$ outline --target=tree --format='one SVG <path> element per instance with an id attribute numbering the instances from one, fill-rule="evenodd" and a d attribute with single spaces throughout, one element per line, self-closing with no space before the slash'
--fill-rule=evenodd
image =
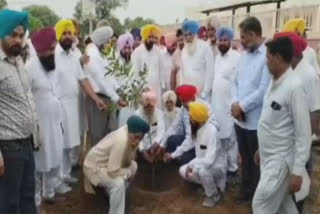
<path id="1" fill-rule="evenodd" d="M 6 7 L 7 5 L 7 4 L 6 0 L 0 0 L 0 9 L 2 9 Z"/>
<path id="2" fill-rule="evenodd" d="M 112 17 L 112 11 L 116 9 L 117 8 L 124 6 L 128 3 L 128 0 L 96 0 L 96 16 L 98 20 L 105 19 Z"/>
<path id="3" fill-rule="evenodd" d="M 130 18 L 126 18 L 124 22 L 125 29 L 130 30 L 134 28 L 140 28 L 145 25 L 148 24 L 155 24 L 155 21 L 154 20 L 149 18 L 145 19 L 141 17 L 136 17 L 135 19 L 131 20 Z"/>
<path id="4" fill-rule="evenodd" d="M 28 11 L 31 16 L 35 17 L 41 21 L 44 27 L 53 27 L 59 20 L 60 19 L 58 15 L 48 7 L 46 6 L 31 5 L 31 6 L 26 7 L 22 10 L 27 11 Z"/>
<path id="5" fill-rule="evenodd" d="M 30 35 L 34 32 L 40 30 L 42 27 L 43 29 L 43 23 L 37 18 L 31 15 L 29 15 L 29 29 Z"/>
<path id="6" fill-rule="evenodd" d="M 118 18 L 112 16 L 112 18 L 111 16 L 108 20 L 115 34 L 120 35 L 124 33 L 125 32 L 125 28 L 124 27 L 121 23 Z"/>

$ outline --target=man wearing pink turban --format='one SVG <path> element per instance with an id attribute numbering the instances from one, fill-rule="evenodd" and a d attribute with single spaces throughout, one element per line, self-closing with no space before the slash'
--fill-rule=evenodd
<path id="1" fill-rule="evenodd" d="M 133 34 L 127 33 L 123 34 L 118 38 L 117 44 L 117 48 L 120 54 L 120 59 L 121 57 L 122 62 L 127 63 L 129 63 L 131 58 L 131 54 L 133 49 L 134 41 L 134 39 L 132 35 Z"/>
<path id="2" fill-rule="evenodd" d="M 159 144 L 163 138 L 165 134 L 165 128 L 164 117 L 163 113 L 160 109 L 156 108 L 157 100 L 157 96 L 155 92 L 151 90 L 142 93 L 142 106 L 137 110 L 135 114 L 146 121 L 150 127 L 150 131 L 145 136 L 141 142 L 139 146 L 139 151 L 141 152 L 142 156 L 148 163 L 152 164 L 155 160 L 157 154 L 159 150 Z"/>
<path id="3" fill-rule="evenodd" d="M 71 188 L 65 185 L 59 175 L 59 170 L 61 167 L 63 160 L 63 142 L 64 142 L 62 129 L 63 115 L 62 105 L 60 100 L 57 95 L 57 90 L 59 86 L 55 70 L 55 50 L 57 42 L 56 37 L 56 31 L 52 28 L 45 28 L 33 34 L 31 41 L 35 49 L 37 55 L 30 59 L 26 66 L 29 75 L 31 80 L 31 88 L 34 98 L 39 118 L 39 138 L 41 146 L 38 152 L 35 152 L 36 174 L 36 203 L 39 207 L 42 200 L 52 202 L 55 198 L 56 193 L 65 193 L 72 190 Z"/>

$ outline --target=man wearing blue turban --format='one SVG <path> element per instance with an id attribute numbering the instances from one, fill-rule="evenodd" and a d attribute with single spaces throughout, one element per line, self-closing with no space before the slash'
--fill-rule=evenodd
<path id="1" fill-rule="evenodd" d="M 33 150 L 37 138 L 31 137 L 35 133 L 36 121 L 35 106 L 30 88 L 30 83 L 20 56 L 24 40 L 25 32 L 28 26 L 28 14 L 24 12 L 18 12 L 10 10 L 2 10 L 0 13 L 0 41 L 1 45 L 0 50 L 0 120 L 0 214 L 36 214 L 36 208 L 34 199 L 35 193 L 35 166 Z"/>
<path id="2" fill-rule="evenodd" d="M 211 92 L 212 84 L 214 73 L 214 56 L 209 44 L 197 38 L 197 36 L 200 26 L 196 21 L 186 20 L 182 25 L 182 30 L 184 35 L 185 41 L 185 46 L 183 50 L 181 55 L 182 61 L 183 72 L 181 76 L 181 84 L 193 85 L 197 87 L 197 90 L 200 94 L 201 98 L 206 99 L 209 101 L 211 97 Z"/>
<path id="3" fill-rule="evenodd" d="M 133 29 L 132 29 L 130 33 L 131 33 L 134 39 L 134 44 L 133 49 L 137 48 L 141 43 L 142 38 L 141 35 L 141 30 L 139 28 L 135 28 Z"/>
<path id="4" fill-rule="evenodd" d="M 216 33 L 217 43 L 218 49 L 219 51 L 216 57 L 215 64 L 215 77 L 213 83 L 212 96 L 212 100 L 211 105 L 215 114 L 217 119 L 220 126 L 219 136 L 221 140 L 223 148 L 227 156 L 228 163 L 225 167 L 227 168 L 228 172 L 228 177 L 230 183 L 236 174 L 238 168 L 237 163 L 238 147 L 235 134 L 233 127 L 234 122 L 232 117 L 230 113 L 230 107 L 232 103 L 232 85 L 235 80 L 237 66 L 239 62 L 240 57 L 240 53 L 232 49 L 231 46 L 232 41 L 234 38 L 234 29 L 227 27 L 220 27 Z"/>

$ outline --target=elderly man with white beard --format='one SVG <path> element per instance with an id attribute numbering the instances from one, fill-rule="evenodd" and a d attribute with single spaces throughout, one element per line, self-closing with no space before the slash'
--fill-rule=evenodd
<path id="1" fill-rule="evenodd" d="M 214 56 L 218 56 L 216 55 L 220 52 L 219 51 L 217 43 L 217 39 L 216 34 L 220 26 L 220 21 L 218 17 L 214 16 L 212 16 L 207 20 L 207 24 L 208 40 L 209 43 L 213 52 Z"/>
<path id="2" fill-rule="evenodd" d="M 185 46 L 182 52 L 182 65 L 183 69 L 182 82 L 184 84 L 194 85 L 199 93 L 201 98 L 205 100 L 210 101 L 211 96 L 210 95 L 213 80 L 214 76 L 214 57 L 211 49 L 208 43 L 198 39 L 197 35 L 199 28 L 199 24 L 194 21 L 185 21 L 182 26 L 183 31 L 185 40 Z"/>

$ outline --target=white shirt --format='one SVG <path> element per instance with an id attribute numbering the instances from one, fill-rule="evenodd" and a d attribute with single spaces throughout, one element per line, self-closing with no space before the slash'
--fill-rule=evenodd
<path id="1" fill-rule="evenodd" d="M 167 51 L 166 51 L 162 53 L 162 56 L 164 64 L 163 66 L 164 70 L 161 72 L 163 72 L 164 82 L 165 91 L 169 90 L 171 87 L 171 74 L 174 68 L 174 59 L 172 55 Z"/>
<path id="2" fill-rule="evenodd" d="M 317 60 L 317 56 L 315 50 L 312 48 L 308 46 L 307 47 L 304 51 L 303 54 L 303 58 L 305 58 L 316 71 L 318 74 L 318 75 L 320 74 L 320 70 L 319 65 Z"/>
<path id="3" fill-rule="evenodd" d="M 196 137 L 193 137 L 192 142 L 195 148 L 196 157 L 189 163 L 189 165 L 193 170 L 197 171 L 198 168 L 203 167 L 207 169 L 208 169 L 212 168 L 216 160 L 219 153 L 217 152 L 221 149 L 220 141 L 218 137 L 218 132 L 215 126 L 208 121 L 208 122 L 204 124 L 204 126 L 199 129 L 196 135 Z"/>
<path id="4" fill-rule="evenodd" d="M 86 53 L 90 58 L 90 60 L 88 64 L 84 66 L 84 68 L 88 76 L 88 78 L 95 92 L 98 93 L 104 94 L 105 96 L 110 97 L 112 101 L 117 102 L 120 98 L 116 92 L 116 89 L 114 81 L 111 81 L 110 78 L 106 77 L 107 69 L 108 64 L 107 60 L 102 57 L 96 45 L 92 43 L 87 47 L 86 52 Z"/>
<path id="5" fill-rule="evenodd" d="M 307 96 L 308 101 L 309 105 L 309 111 L 312 112 L 319 110 L 320 110 L 320 95 L 319 97 L 320 89 L 320 79 L 318 74 L 316 70 L 311 66 L 307 60 L 303 58 L 294 70 L 298 74 L 300 79 L 302 80 L 304 89 Z"/>
<path id="6" fill-rule="evenodd" d="M 154 90 L 158 97 L 158 100 L 161 100 L 162 91 L 165 87 L 164 80 L 164 72 L 161 72 L 164 70 L 163 65 L 164 64 L 160 50 L 158 46 L 154 45 L 150 51 L 147 50 L 144 43 L 143 42 L 140 46 L 135 49 L 132 55 L 132 64 L 133 64 L 132 68 L 136 76 L 137 75 L 138 76 L 140 71 L 143 71 L 146 66 L 148 72 L 147 77 L 147 86 Z M 161 107 L 162 102 L 158 102 L 158 103 Z"/>
<path id="7" fill-rule="evenodd" d="M 232 134 L 234 120 L 231 114 L 232 96 L 232 87 L 236 77 L 238 65 L 240 57 L 240 53 L 230 48 L 228 52 L 224 56 L 220 53 L 216 56 L 215 65 L 215 77 L 213 83 L 211 104 L 213 111 L 220 126 L 219 134 L 220 138 L 229 138 Z"/>
<path id="8" fill-rule="evenodd" d="M 73 51 L 66 52 L 59 44 L 56 47 L 55 54 L 56 68 L 57 76 L 59 84 L 62 87 L 59 87 L 59 94 L 61 99 L 78 99 L 81 91 L 79 81 L 86 79 L 86 77 L 81 66 L 79 59 Z"/>
<path id="9" fill-rule="evenodd" d="M 150 129 L 149 133 L 145 134 L 144 139 L 140 142 L 139 146 L 139 150 L 141 151 L 149 150 L 154 143 L 158 143 L 159 144 L 162 140 L 165 134 L 165 128 L 163 112 L 160 110 L 156 108 L 151 118 L 146 115 L 142 107 L 141 107 L 134 113 L 138 116 L 144 120 L 149 124 L 150 128 Z"/>
<path id="10" fill-rule="evenodd" d="M 260 157 L 262 166 L 269 160 L 280 159 L 287 161 L 289 167 L 292 173 L 296 175 L 302 175 L 309 157 L 311 142 L 311 134 L 310 119 L 307 98 L 303 88 L 303 84 L 298 75 L 289 68 L 287 72 L 282 75 L 278 80 L 272 80 L 265 96 L 262 114 L 258 126 L 258 136 Z"/>
<path id="11" fill-rule="evenodd" d="M 208 43 L 198 39 L 196 39 L 196 51 L 191 57 L 188 53 L 187 47 L 182 50 L 182 63 L 183 71 L 182 80 L 182 84 L 188 84 L 196 86 L 202 98 L 207 99 L 212 87 L 212 83 L 214 76 L 214 57 L 211 48 Z"/>

